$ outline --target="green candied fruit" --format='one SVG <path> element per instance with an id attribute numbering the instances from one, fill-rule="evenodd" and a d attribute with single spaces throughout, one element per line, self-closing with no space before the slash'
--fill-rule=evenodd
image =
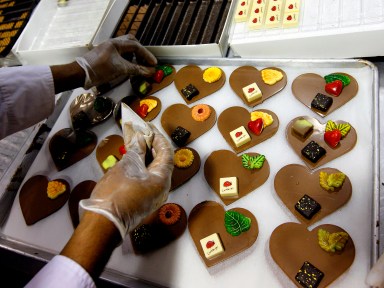
<path id="1" fill-rule="evenodd" d="M 331 233 L 323 229 L 319 229 L 317 235 L 318 233 L 318 242 L 321 248 L 326 251 L 334 253 L 334 252 L 343 250 L 347 241 L 348 241 L 349 237 L 348 233 L 344 232 L 339 232 Z"/>
<path id="2" fill-rule="evenodd" d="M 238 212 L 234 211 L 226 211 L 225 214 L 225 219 L 224 219 L 226 230 L 229 234 L 233 236 L 237 236 L 241 234 L 243 232 L 245 232 L 249 230 L 251 226 L 251 219 Z"/>
<path id="3" fill-rule="evenodd" d="M 262 167 L 265 160 L 265 155 L 251 156 L 247 154 L 243 154 L 242 157 L 242 164 L 244 168 L 251 170 L 255 169 L 259 169 Z"/>
<path id="4" fill-rule="evenodd" d="M 173 70 L 171 66 L 165 65 L 160 65 L 156 67 L 156 70 L 163 70 L 164 74 L 164 78 L 165 77 L 169 75 L 172 74 Z"/>
<path id="5" fill-rule="evenodd" d="M 331 74 L 324 76 L 326 83 L 330 83 L 336 80 L 340 80 L 343 84 L 343 88 L 348 85 L 350 84 L 351 80 L 348 76 L 343 74 L 342 74 L 335 73 Z"/>

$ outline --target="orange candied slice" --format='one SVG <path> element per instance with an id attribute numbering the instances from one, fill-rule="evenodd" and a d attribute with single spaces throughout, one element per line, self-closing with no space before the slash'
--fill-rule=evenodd
<path id="1" fill-rule="evenodd" d="M 192 118 L 197 121 L 204 121 L 209 118 L 210 114 L 211 114 L 211 110 L 209 106 L 205 104 L 198 104 L 192 108 L 191 115 L 192 113 Z"/>
<path id="2" fill-rule="evenodd" d="M 189 149 L 186 148 L 180 149 L 174 153 L 174 165 L 179 168 L 187 168 L 191 166 L 193 162 L 194 158 L 193 152 Z"/>
<path id="3" fill-rule="evenodd" d="M 282 79 L 283 79 L 283 75 L 280 71 L 272 69 L 265 69 L 261 71 L 262 78 L 265 83 L 269 85 L 273 85 Z"/>
<path id="4" fill-rule="evenodd" d="M 222 70 L 220 68 L 216 67 L 210 67 L 205 70 L 204 69 L 203 78 L 204 81 L 209 83 L 213 83 L 217 81 L 221 78 L 222 74 Z"/>
<path id="5" fill-rule="evenodd" d="M 59 181 L 50 181 L 49 183 L 48 181 L 47 191 L 47 195 L 50 199 L 54 199 L 66 191 L 66 185 Z"/>
<path id="6" fill-rule="evenodd" d="M 270 114 L 260 111 L 254 111 L 252 112 L 251 113 L 251 121 L 255 121 L 257 119 L 262 118 L 264 126 L 264 128 L 272 124 L 273 122 L 273 118 Z"/>
<path id="7" fill-rule="evenodd" d="M 166 225 L 171 225 L 175 224 L 179 220 L 181 216 L 181 212 L 180 208 L 177 204 L 171 203 L 166 203 L 168 204 L 164 204 L 159 210 L 159 217 L 160 221 Z"/>
<path id="8" fill-rule="evenodd" d="M 148 107 L 147 113 L 148 111 L 148 113 L 152 111 L 153 109 L 157 107 L 157 101 L 153 99 L 144 99 L 140 101 L 140 106 L 143 106 L 141 105 L 146 104 Z"/>

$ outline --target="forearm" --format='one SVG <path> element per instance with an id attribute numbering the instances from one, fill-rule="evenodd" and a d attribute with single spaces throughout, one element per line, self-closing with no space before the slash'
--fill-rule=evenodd
<path id="1" fill-rule="evenodd" d="M 79 65 L 76 61 L 68 64 L 51 66 L 51 70 L 54 82 L 55 92 L 57 94 L 61 92 L 71 90 L 79 87 L 83 87 L 85 82 L 85 73 L 83 69 Z"/>
<path id="2" fill-rule="evenodd" d="M 103 270 L 116 246 L 121 242 L 121 237 L 118 230 L 113 223 L 103 216 L 92 212 L 85 212 L 81 221 L 74 233 L 60 254 L 73 260 L 79 264 L 94 278 L 98 277 Z"/>

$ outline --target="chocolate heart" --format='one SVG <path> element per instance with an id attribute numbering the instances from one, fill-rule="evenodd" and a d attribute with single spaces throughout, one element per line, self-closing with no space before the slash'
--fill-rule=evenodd
<path id="1" fill-rule="evenodd" d="M 205 82 L 203 79 L 203 70 L 199 67 L 195 65 L 189 65 L 184 67 L 183 67 L 177 72 L 176 77 L 174 81 L 176 87 L 178 91 L 186 103 L 189 104 L 197 101 L 217 91 L 225 84 L 226 78 L 224 71 L 222 71 L 222 76 L 218 81 L 211 83 Z M 182 94 L 181 90 L 191 84 L 199 90 L 199 94 L 190 100 L 186 99 L 184 95 Z"/>
<path id="2" fill-rule="evenodd" d="M 236 201 L 250 193 L 265 183 L 269 176 L 270 171 L 269 162 L 265 159 L 262 168 L 250 170 L 243 167 L 241 156 L 238 156 L 232 152 L 227 150 L 219 150 L 211 153 L 205 162 L 204 167 L 204 175 L 207 182 L 217 195 L 221 198 L 225 205 L 228 205 Z M 239 197 L 234 199 L 222 198 L 220 194 L 220 179 L 225 177 L 237 177 L 238 181 L 238 189 Z M 253 156 L 257 156 L 260 154 L 254 153 L 247 153 L 247 155 Z"/>
<path id="3" fill-rule="evenodd" d="M 124 141 L 122 136 L 118 135 L 110 135 L 102 140 L 97 147 L 96 152 L 96 158 L 100 166 L 104 173 L 108 170 L 103 168 L 102 164 L 107 158 L 108 157 L 112 155 L 113 156 L 117 159 L 117 161 L 121 160 L 123 156 L 120 151 L 120 147 L 124 145 Z"/>
<path id="4" fill-rule="evenodd" d="M 324 136 L 326 124 L 322 124 L 316 119 L 311 117 L 306 116 L 302 116 L 295 118 L 290 122 L 289 122 L 286 128 L 286 135 L 288 142 L 293 149 L 310 169 L 314 169 L 323 165 L 345 154 L 354 148 L 357 141 L 357 135 L 355 130 L 352 126 L 348 134 L 343 138 L 335 148 L 330 147 L 324 140 Z M 311 141 L 314 141 L 326 150 L 326 154 L 322 157 L 315 163 L 312 162 L 305 157 L 301 153 L 302 149 Z M 306 138 L 302 138 L 295 133 L 292 128 L 295 121 L 300 118 L 302 118 L 307 120 L 313 124 L 313 131 Z M 347 123 L 343 121 L 333 121 L 337 124 L 344 123 Z"/>
<path id="5" fill-rule="evenodd" d="M 341 93 L 343 88 L 343 84 L 342 81 L 338 80 L 335 80 L 335 81 L 328 83 L 325 86 L 325 91 L 331 95 L 335 96 L 339 96 Z"/>
<path id="6" fill-rule="evenodd" d="M 184 147 L 192 151 L 194 158 L 192 165 L 186 168 L 179 168 L 175 165 L 172 173 L 171 182 L 171 186 L 170 191 L 172 191 L 176 189 L 185 183 L 189 180 L 199 171 L 201 162 L 200 157 L 197 151 L 192 148 L 188 147 Z M 175 152 L 176 152 L 181 149 L 176 149 Z"/>
<path id="7" fill-rule="evenodd" d="M 256 110 L 270 114 L 273 118 L 273 122 L 270 126 L 265 127 L 261 134 L 258 136 L 249 131 L 248 132 L 251 138 L 251 141 L 239 147 L 237 147 L 230 136 L 230 132 L 236 129 L 241 126 L 247 127 L 248 124 L 251 120 L 251 116 L 249 111 L 244 108 L 235 106 L 227 109 L 222 112 L 218 118 L 218 127 L 220 132 L 226 141 L 232 148 L 237 154 L 248 149 L 268 139 L 274 135 L 277 131 L 279 126 L 279 120 L 276 114 L 269 110 L 262 109 Z"/>
<path id="8" fill-rule="evenodd" d="M 350 84 L 344 87 L 341 93 L 337 98 L 327 93 L 325 89 L 326 82 L 324 78 L 317 74 L 311 73 L 303 74 L 299 76 L 293 81 L 292 86 L 292 91 L 295 97 L 306 106 L 319 115 L 323 117 L 331 113 L 345 104 L 353 98 L 357 94 L 358 90 L 358 84 L 355 78 L 345 73 L 336 73 L 341 74 L 348 76 L 351 80 Z M 332 97 L 333 102 L 329 109 L 325 112 L 315 109 L 311 108 L 311 102 L 318 92 L 319 93 Z"/>
<path id="9" fill-rule="evenodd" d="M 284 223 L 276 228 L 272 233 L 269 242 L 269 248 L 272 258 L 276 263 L 292 281 L 298 287 L 303 287 L 294 278 L 305 261 L 309 262 L 325 274 L 323 278 L 320 282 L 319 288 L 327 287 L 347 270 L 353 263 L 355 256 L 355 247 L 352 239 L 350 237 L 343 250 L 335 253 L 327 252 L 320 247 L 318 243 L 317 232 L 321 228 L 331 233 L 338 232 L 347 232 L 338 226 L 327 224 L 321 225 L 309 232 L 305 225 L 294 223 Z"/>
<path id="10" fill-rule="evenodd" d="M 241 66 L 233 71 L 230 76 L 229 81 L 230 85 L 232 89 L 236 94 L 247 106 L 252 107 L 262 103 L 264 101 L 282 90 L 286 86 L 287 82 L 287 77 L 284 71 L 278 68 L 274 67 L 269 67 L 264 69 L 271 69 L 279 71 L 283 74 L 283 77 L 284 78 L 272 85 L 269 85 L 264 82 L 261 75 L 261 71 L 256 68 L 252 66 Z M 255 82 L 262 92 L 262 96 L 261 100 L 257 100 L 250 102 L 246 99 L 243 93 L 243 88 L 253 83 Z"/>
<path id="11" fill-rule="evenodd" d="M 188 228 L 191 236 L 198 251 L 206 266 L 210 267 L 231 257 L 251 247 L 258 237 L 258 224 L 254 215 L 248 210 L 241 208 L 234 208 L 228 211 L 236 211 L 251 219 L 251 226 L 249 230 L 237 236 L 232 236 L 227 232 L 224 224 L 225 212 L 223 206 L 216 202 L 210 201 L 205 201 L 198 204 L 192 209 L 188 218 Z M 204 253 L 200 243 L 200 240 L 214 233 L 218 233 L 225 251 L 223 254 L 215 258 L 208 260 L 204 255 Z"/>
<path id="12" fill-rule="evenodd" d="M 204 121 L 197 121 L 192 118 L 191 111 L 193 107 L 191 108 L 183 104 L 175 104 L 168 107 L 163 113 L 161 119 L 161 125 L 170 138 L 173 132 L 179 125 L 192 133 L 185 144 L 186 145 L 190 143 L 211 129 L 214 125 L 216 121 L 216 113 L 213 107 L 209 106 L 211 111 L 209 118 Z"/>
<path id="13" fill-rule="evenodd" d="M 72 165 L 86 157 L 92 153 L 97 144 L 97 136 L 92 131 L 84 130 L 79 130 L 75 131 L 70 128 L 66 128 L 59 131 L 53 135 L 49 143 L 49 150 L 55 165 L 57 166 L 58 172 Z"/>
<path id="14" fill-rule="evenodd" d="M 348 202 L 352 194 L 352 185 L 347 175 L 342 186 L 332 191 L 328 191 L 321 187 L 319 181 L 319 176 L 320 172 L 325 172 L 329 174 L 341 172 L 339 170 L 331 168 L 326 168 L 320 169 L 314 172 L 310 171 L 307 167 L 296 164 L 292 164 L 284 167 L 279 170 L 275 177 L 274 182 L 275 191 L 284 204 L 299 221 L 308 226 L 320 220 L 336 211 Z M 295 209 L 295 205 L 305 194 L 308 195 L 321 205 L 321 209 L 309 220 L 304 217 Z"/>
<path id="15" fill-rule="evenodd" d="M 68 206 L 72 223 L 74 228 L 78 227 L 79 221 L 79 202 L 83 199 L 88 199 L 90 196 L 96 184 L 96 182 L 91 180 L 87 180 L 78 184 L 72 191 L 69 198 L 68 202 Z"/>
<path id="16" fill-rule="evenodd" d="M 65 180 L 61 179 L 56 179 L 53 181 L 58 181 L 62 183 L 66 186 L 66 191 L 54 199 L 50 199 L 47 194 L 47 189 L 49 181 L 46 176 L 40 175 L 36 175 L 27 180 L 23 185 L 20 191 L 19 198 L 20 205 L 25 221 L 27 225 L 31 225 L 47 217 L 60 209 L 67 201 L 70 195 L 70 187 L 69 183 Z"/>

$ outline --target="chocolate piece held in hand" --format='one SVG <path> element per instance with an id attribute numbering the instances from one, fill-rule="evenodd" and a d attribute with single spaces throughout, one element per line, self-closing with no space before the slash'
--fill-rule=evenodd
<path id="1" fill-rule="evenodd" d="M 314 163 L 316 163 L 320 158 L 326 154 L 326 150 L 314 141 L 310 141 L 301 151 L 301 154 L 309 160 Z"/>
<path id="2" fill-rule="evenodd" d="M 308 195 L 304 195 L 296 204 L 295 207 L 296 211 L 298 211 L 301 215 L 307 219 L 311 219 L 321 208 L 320 204 L 315 200 L 309 196 Z"/>
<path id="3" fill-rule="evenodd" d="M 189 131 L 184 128 L 180 126 L 179 126 L 172 132 L 171 137 L 171 138 L 177 146 L 181 147 L 185 145 L 187 141 L 191 134 Z"/>
<path id="4" fill-rule="evenodd" d="M 329 109 L 333 102 L 333 99 L 330 97 L 320 93 L 317 93 L 317 94 L 314 98 L 311 103 L 311 107 L 318 110 L 325 112 Z"/>
<path id="5" fill-rule="evenodd" d="M 295 278 L 297 282 L 301 284 L 303 287 L 310 288 L 314 288 L 318 287 L 320 282 L 323 278 L 324 277 L 324 273 L 307 261 L 305 261 L 303 265 L 300 269 Z"/>
<path id="6" fill-rule="evenodd" d="M 196 87 L 191 84 L 190 84 L 181 90 L 181 91 L 183 95 L 184 95 L 187 100 L 191 100 L 194 97 L 200 94 Z"/>

